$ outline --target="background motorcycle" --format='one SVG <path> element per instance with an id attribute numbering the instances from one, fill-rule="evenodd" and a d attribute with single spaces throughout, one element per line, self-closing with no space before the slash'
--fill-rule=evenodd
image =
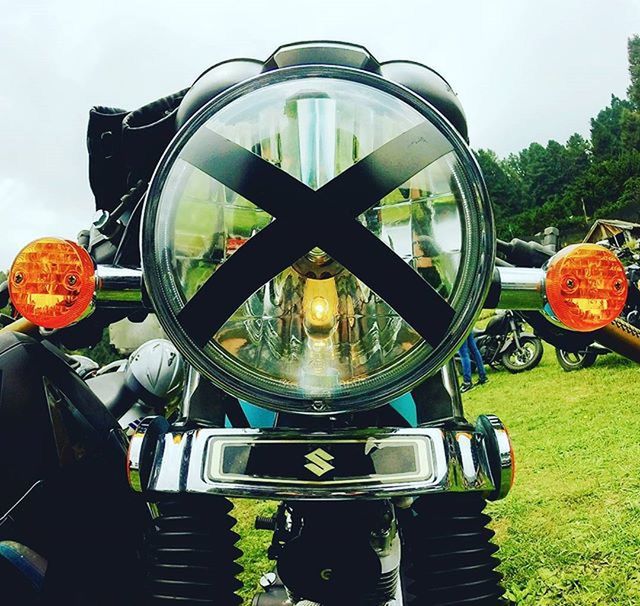
<path id="1" fill-rule="evenodd" d="M 543 348 L 541 339 L 532 333 L 524 331 L 524 325 L 525 321 L 521 314 L 510 309 L 503 312 L 499 311 L 487 323 L 484 329 L 474 330 L 474 334 L 479 349 L 486 364 L 496 368 L 503 366 L 510 372 L 517 373 L 530 370 L 538 365 L 543 355 Z"/>
<path id="2" fill-rule="evenodd" d="M 596 361 L 598 356 L 611 353 L 611 351 L 596 342 L 588 345 L 586 348 L 575 351 L 568 350 L 560 348 L 556 348 L 556 357 L 559 364 L 565 371 L 570 372 L 591 367 Z"/>

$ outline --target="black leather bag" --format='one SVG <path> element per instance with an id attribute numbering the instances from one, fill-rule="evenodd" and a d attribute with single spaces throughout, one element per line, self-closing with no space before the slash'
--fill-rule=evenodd
<path id="1" fill-rule="evenodd" d="M 87 136 L 87 144 L 89 155 L 89 175 L 90 185 L 95 198 L 96 208 L 111 211 L 116 207 L 121 197 L 139 181 L 148 182 L 161 155 L 176 132 L 176 115 L 177 109 L 188 88 L 153 102 L 134 111 L 98 106 L 94 107 L 90 110 Z"/>

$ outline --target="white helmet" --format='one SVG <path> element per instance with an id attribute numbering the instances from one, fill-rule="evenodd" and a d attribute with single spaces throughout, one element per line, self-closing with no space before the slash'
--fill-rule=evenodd
<path id="1" fill-rule="evenodd" d="M 126 372 L 127 376 L 127 382 L 131 383 L 132 379 L 145 390 L 154 396 L 163 400 L 170 400 L 175 398 L 182 388 L 184 372 L 184 365 L 182 357 L 172 343 L 165 339 L 153 339 L 143 344 L 131 354 Z"/>

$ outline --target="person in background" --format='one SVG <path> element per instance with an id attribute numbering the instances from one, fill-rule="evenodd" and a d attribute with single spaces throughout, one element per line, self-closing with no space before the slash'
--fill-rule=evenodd
<path id="1" fill-rule="evenodd" d="M 472 333 L 471 333 L 463 343 L 459 351 L 461 362 L 463 378 L 463 382 L 460 390 L 462 393 L 468 391 L 474 387 L 472 380 L 471 360 L 470 355 L 473 355 L 474 360 L 479 378 L 477 385 L 482 385 L 488 382 L 483 360 Z"/>

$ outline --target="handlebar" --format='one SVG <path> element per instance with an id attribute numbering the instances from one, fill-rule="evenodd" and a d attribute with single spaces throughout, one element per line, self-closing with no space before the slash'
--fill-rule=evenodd
<path id="1" fill-rule="evenodd" d="M 556 253 L 550 248 L 533 241 L 526 242 L 520 239 L 515 238 L 508 242 L 498 239 L 496 245 L 497 252 L 505 257 L 508 263 L 515 266 L 530 268 L 540 268 Z"/>
<path id="2" fill-rule="evenodd" d="M 602 329 L 589 333 L 577 333 L 558 326 L 548 318 L 545 288 L 545 269 L 541 268 L 554 254 L 550 249 L 537 243 L 515 239 L 510 242 L 498 241 L 498 250 L 507 260 L 497 258 L 492 283 L 483 307 L 492 309 L 499 308 L 523 311 L 540 336 L 555 345 L 572 338 L 579 341 L 596 340 L 624 356 L 640 363 L 640 331 L 621 319 Z M 137 311 L 153 311 L 144 294 L 143 275 L 140 269 L 98 265 L 96 269 L 96 287 L 94 302 L 96 308 L 118 310 L 126 314 Z M 39 328 L 23 318 L 1 329 L 0 333 L 10 331 L 37 335 Z M 640 301 L 640 293 L 633 286 L 629 291 L 629 302 Z M 7 290 L 6 282 L 0 285 L 0 305 L 2 301 L 2 292 Z M 513 266 L 514 261 L 521 266 Z"/>

